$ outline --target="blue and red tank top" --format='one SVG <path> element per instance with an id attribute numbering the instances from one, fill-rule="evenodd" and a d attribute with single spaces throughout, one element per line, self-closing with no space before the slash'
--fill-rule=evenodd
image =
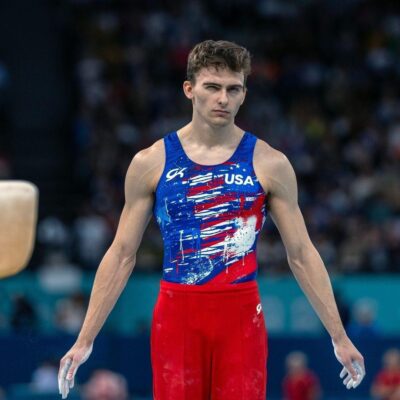
<path id="1" fill-rule="evenodd" d="M 176 283 L 196 285 L 222 283 L 237 283 L 255 280 L 257 273 L 256 244 L 258 235 L 264 223 L 266 215 L 266 195 L 256 176 L 253 166 L 253 154 L 257 138 L 249 132 L 245 132 L 238 146 L 230 159 L 220 164 L 208 166 L 195 163 L 186 156 L 176 131 L 164 137 L 166 158 L 164 170 L 157 186 L 153 211 L 161 231 L 164 244 L 163 280 Z"/>

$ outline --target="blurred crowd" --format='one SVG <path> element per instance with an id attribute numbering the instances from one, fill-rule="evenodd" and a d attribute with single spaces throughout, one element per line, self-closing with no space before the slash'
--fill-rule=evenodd
<path id="1" fill-rule="evenodd" d="M 37 255 L 33 261 L 38 268 L 49 267 L 56 253 L 72 268 L 94 270 L 112 239 L 124 201 L 123 182 L 128 165 L 135 153 L 190 120 L 191 106 L 182 92 L 187 55 L 194 44 L 207 38 L 233 40 L 251 50 L 253 70 L 248 82 L 248 97 L 237 118 L 238 125 L 252 132 L 286 154 L 296 170 L 299 186 L 299 199 L 311 237 L 331 273 L 348 274 L 363 272 L 400 272 L 400 12 L 395 2 L 348 1 L 218 0 L 178 0 L 171 2 L 152 0 L 146 2 L 71 0 L 69 4 L 74 55 L 74 71 L 76 95 L 74 121 L 75 175 L 84 199 L 73 221 L 64 221 L 57 215 L 47 216 L 39 222 Z M 258 245 L 260 274 L 280 274 L 288 272 L 285 251 L 272 222 L 269 218 Z M 162 243 L 157 226 L 152 222 L 145 235 L 137 261 L 137 269 L 143 271 L 161 271 Z M 0 173 L 6 169 L 0 154 Z"/>
<path id="2" fill-rule="evenodd" d="M 308 367 L 308 359 L 306 354 L 300 351 L 296 351 L 289 353 L 286 357 L 286 374 L 282 383 L 283 400 L 318 400 L 322 398 L 322 392 L 320 383 L 317 374 Z M 400 351 L 396 348 L 391 348 L 386 350 L 382 357 L 382 364 L 381 368 L 373 378 L 370 393 L 372 399 L 377 400 L 400 400 Z"/>
<path id="3" fill-rule="evenodd" d="M 76 32 L 79 42 L 76 51 L 76 75 L 79 95 L 76 113 L 75 135 L 77 154 L 77 171 L 88 188 L 86 205 L 68 233 L 75 238 L 75 254 L 80 265 L 95 267 L 114 231 L 123 201 L 123 179 L 132 156 L 139 150 L 190 120 L 190 105 L 182 93 L 181 85 L 184 80 L 187 54 L 195 43 L 206 38 L 233 40 L 249 48 L 253 55 L 253 72 L 249 80 L 249 94 L 237 121 L 240 126 L 251 131 L 285 153 L 293 164 L 298 176 L 300 201 L 312 238 L 331 273 L 400 272 L 400 85 L 400 12 L 388 3 L 384 6 L 372 1 L 326 2 L 242 1 L 176 1 L 168 3 L 154 0 L 150 2 L 75 2 Z M 288 268 L 284 249 L 272 222 L 268 219 L 266 231 L 259 244 L 260 273 L 286 273 Z M 138 261 L 138 269 L 159 270 L 161 264 L 162 244 L 157 228 L 153 223 L 146 234 Z"/>

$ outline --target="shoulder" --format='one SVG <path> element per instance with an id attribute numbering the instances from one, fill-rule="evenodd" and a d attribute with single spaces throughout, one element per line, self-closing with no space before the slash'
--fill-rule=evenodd
<path id="1" fill-rule="evenodd" d="M 141 150 L 135 154 L 128 169 L 126 176 L 126 182 L 131 181 L 131 177 L 135 180 L 137 184 L 141 183 L 153 189 L 156 187 L 158 180 L 162 173 L 165 162 L 165 155 L 164 140 L 160 139 L 149 147 Z"/>
<path id="2" fill-rule="evenodd" d="M 254 163 L 263 167 L 273 168 L 274 170 L 278 170 L 286 168 L 290 163 L 285 154 L 269 145 L 268 143 L 258 138 L 254 150 Z"/>
<path id="3" fill-rule="evenodd" d="M 129 170 L 133 165 L 133 168 L 137 168 L 149 166 L 160 160 L 160 156 L 163 160 L 165 157 L 164 142 L 162 138 L 150 146 L 137 152 L 133 158 Z"/>
<path id="4" fill-rule="evenodd" d="M 255 146 L 253 159 L 253 163 L 256 174 L 262 185 L 266 191 L 271 192 L 274 184 L 283 184 L 293 180 L 295 177 L 294 171 L 292 166 L 285 154 L 269 145 L 268 143 L 260 139 L 258 139 Z"/>

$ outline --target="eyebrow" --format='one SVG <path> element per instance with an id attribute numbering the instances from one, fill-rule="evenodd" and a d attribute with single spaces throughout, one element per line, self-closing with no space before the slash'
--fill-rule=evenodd
<path id="1" fill-rule="evenodd" d="M 214 82 L 204 82 L 203 85 L 204 86 L 212 85 L 213 86 L 220 87 L 218 88 L 222 87 L 222 85 Z M 232 85 L 227 85 L 227 88 L 238 88 L 242 89 L 245 87 L 241 84 L 230 84 Z"/>

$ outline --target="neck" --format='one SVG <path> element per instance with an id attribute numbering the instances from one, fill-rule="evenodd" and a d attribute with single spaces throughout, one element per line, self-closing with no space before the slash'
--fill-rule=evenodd
<path id="1" fill-rule="evenodd" d="M 198 141 L 207 146 L 213 147 L 211 146 L 222 144 L 228 144 L 231 142 L 236 142 L 238 137 L 242 136 L 244 130 L 241 129 L 233 123 L 223 126 L 219 126 L 211 125 L 199 118 L 193 115 L 192 121 L 180 130 L 183 136 L 190 136 L 190 141 Z"/>

